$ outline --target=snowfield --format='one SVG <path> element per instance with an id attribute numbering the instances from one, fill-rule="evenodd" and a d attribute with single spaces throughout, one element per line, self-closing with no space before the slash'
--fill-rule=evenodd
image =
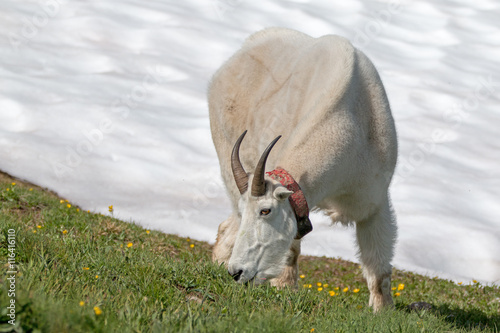
<path id="1" fill-rule="evenodd" d="M 327 34 L 337 34 L 348 38 L 369 56 L 378 69 L 386 88 L 398 129 L 400 152 L 397 170 L 391 189 L 393 205 L 398 217 L 399 237 L 394 264 L 397 268 L 464 281 L 500 282 L 500 167 L 498 130 L 500 123 L 500 2 L 493 0 L 406 1 L 350 1 L 264 0 L 259 2 L 242 0 L 182 1 L 165 0 L 147 1 L 20 0 L 0 3 L 2 34 L 0 53 L 0 170 L 51 189 L 85 209 L 106 213 L 110 204 L 119 218 L 166 232 L 214 242 L 218 224 L 228 216 L 230 207 L 219 174 L 218 162 L 211 139 L 206 98 L 207 85 L 213 73 L 237 49 L 248 35 L 265 27 L 280 26 L 296 29 L 316 37 Z M 303 240 L 303 253 L 356 260 L 353 229 L 334 226 L 322 214 L 312 214 L 314 231 Z"/>

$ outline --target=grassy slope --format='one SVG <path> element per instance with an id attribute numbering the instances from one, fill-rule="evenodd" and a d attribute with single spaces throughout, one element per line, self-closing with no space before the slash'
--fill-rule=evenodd
<path id="1" fill-rule="evenodd" d="M 338 259 L 303 257 L 300 264 L 301 281 L 299 291 L 279 290 L 267 286 L 247 287 L 233 283 L 224 268 L 210 263 L 210 248 L 208 244 L 144 229 L 133 224 L 119 221 L 111 217 L 84 212 L 44 190 L 0 174 L 0 264 L 4 269 L 0 276 L 0 331 L 85 332 L 309 332 L 435 332 L 481 330 L 496 332 L 500 331 L 500 288 L 483 286 L 476 283 L 459 286 L 447 281 L 394 270 L 393 287 L 404 284 L 403 290 L 394 290 L 396 310 L 373 315 L 367 306 L 368 292 L 358 265 Z M 16 327 L 7 324 L 6 307 L 10 299 L 7 294 L 7 231 L 10 227 L 16 230 L 16 257 L 19 267 L 16 283 Z M 425 301 L 434 305 L 431 311 L 411 312 L 406 307 L 414 301 Z M 319 292 L 317 282 L 329 284 Z"/>

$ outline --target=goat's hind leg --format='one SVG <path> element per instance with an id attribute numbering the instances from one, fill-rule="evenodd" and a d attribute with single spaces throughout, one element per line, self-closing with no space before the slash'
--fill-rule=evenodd
<path id="1" fill-rule="evenodd" d="M 363 272 L 366 279 L 370 293 L 370 299 L 369 304 L 376 312 L 387 306 L 392 306 L 393 302 L 391 294 L 391 277 L 392 269 L 391 262 L 393 257 L 394 249 L 397 233 L 397 228 L 395 218 L 387 200 L 377 212 L 367 219 L 357 223 L 356 228 L 357 239 L 359 247 L 359 255 L 363 268 Z"/>

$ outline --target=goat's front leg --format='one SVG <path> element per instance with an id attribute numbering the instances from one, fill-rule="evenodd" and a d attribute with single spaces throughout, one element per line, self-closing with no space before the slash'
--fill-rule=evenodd
<path id="1" fill-rule="evenodd" d="M 297 288 L 298 272 L 298 258 L 300 254 L 300 240 L 294 240 L 288 254 L 286 265 L 282 273 L 277 277 L 270 280 L 270 284 L 278 288 L 288 287 Z"/>
<path id="2" fill-rule="evenodd" d="M 219 225 L 217 237 L 212 253 L 212 261 L 220 263 L 225 263 L 226 267 L 228 263 L 231 256 L 235 241 L 238 230 L 238 222 L 233 214 L 230 217 Z"/>

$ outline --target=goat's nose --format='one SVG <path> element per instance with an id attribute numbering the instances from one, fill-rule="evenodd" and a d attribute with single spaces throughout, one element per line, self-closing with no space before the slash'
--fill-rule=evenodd
<path id="1" fill-rule="evenodd" d="M 243 272 L 243 270 L 240 270 L 235 273 L 231 273 L 231 271 L 228 271 L 228 273 L 232 276 L 235 281 L 238 281 L 240 278 Z"/>

